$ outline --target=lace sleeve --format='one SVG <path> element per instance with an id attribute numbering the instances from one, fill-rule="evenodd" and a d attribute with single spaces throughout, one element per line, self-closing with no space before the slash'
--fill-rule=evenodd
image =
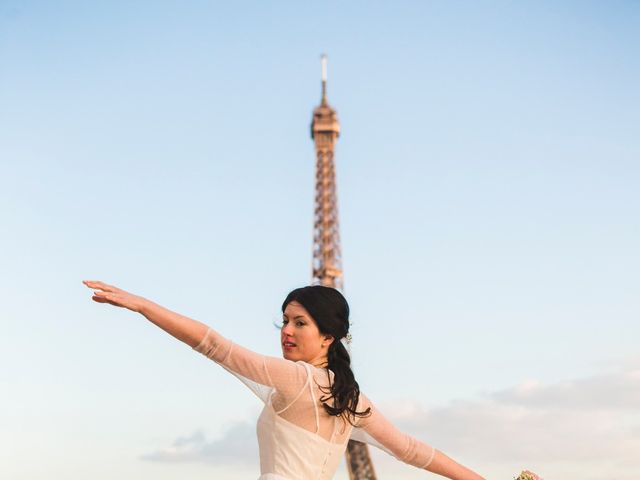
<path id="1" fill-rule="evenodd" d="M 351 439 L 367 443 L 382 449 L 405 463 L 424 469 L 431 463 L 435 454 L 435 448 L 420 441 L 400 431 L 380 413 L 367 397 L 361 394 L 359 411 L 371 407 L 371 415 L 360 419 L 358 425 L 352 430 Z"/>
<path id="2" fill-rule="evenodd" d="M 283 359 L 261 355 L 232 342 L 209 327 L 201 342 L 192 348 L 220 365 L 239 379 L 259 398 L 266 403 L 272 391 L 276 390 L 285 398 L 291 398 L 298 394 L 305 384 L 307 379 L 307 372 L 302 364 Z"/>

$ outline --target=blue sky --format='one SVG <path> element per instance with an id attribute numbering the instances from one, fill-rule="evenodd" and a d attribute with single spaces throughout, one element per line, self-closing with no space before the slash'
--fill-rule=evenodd
<path id="1" fill-rule="evenodd" d="M 550 478 L 632 479 L 640 475 L 637 403 L 640 399 L 639 315 L 640 225 L 639 216 L 640 8 L 636 2 L 283 2 L 0 2 L 0 211 L 4 233 L 0 238 L 1 409 L 0 462 L 7 478 L 252 478 L 259 470 L 236 446 L 252 442 L 257 403 L 235 379 L 135 315 L 92 303 L 80 280 L 98 277 L 206 322 L 240 344 L 277 356 L 279 304 L 289 290 L 310 281 L 314 154 L 309 132 L 310 113 L 320 99 L 320 53 L 329 55 L 329 101 L 337 108 L 343 132 L 336 154 L 346 294 L 352 306 L 354 365 L 363 390 L 405 429 L 490 478 L 507 478 L 525 465 Z M 425 475 L 375 454 L 380 476 L 410 479 Z M 526 429 L 526 441 L 512 441 Z"/>

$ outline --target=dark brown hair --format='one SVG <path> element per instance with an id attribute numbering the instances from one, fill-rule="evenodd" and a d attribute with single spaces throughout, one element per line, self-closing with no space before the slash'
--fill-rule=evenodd
<path id="1" fill-rule="evenodd" d="M 328 389 L 322 389 L 327 395 L 320 398 L 324 408 L 330 416 L 344 416 L 352 425 L 356 417 L 364 417 L 370 415 L 370 408 L 360 412 L 356 411 L 360 394 L 359 386 L 350 367 L 350 356 L 341 340 L 349 333 L 349 306 L 343 295 L 334 288 L 318 285 L 296 288 L 288 294 L 282 305 L 283 313 L 290 302 L 295 301 L 302 305 L 316 323 L 321 334 L 334 337 L 328 351 L 328 369 L 334 373 L 334 380 Z M 330 406 L 326 402 L 333 398 L 334 407 Z"/>

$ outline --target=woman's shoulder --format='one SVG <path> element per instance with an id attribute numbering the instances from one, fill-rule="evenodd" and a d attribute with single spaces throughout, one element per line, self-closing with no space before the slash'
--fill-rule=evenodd
<path id="1" fill-rule="evenodd" d="M 324 367 L 319 367 L 309 364 L 305 364 L 309 366 L 311 371 L 314 376 L 317 376 L 327 378 L 333 380 L 335 375 L 333 371 L 328 368 Z"/>

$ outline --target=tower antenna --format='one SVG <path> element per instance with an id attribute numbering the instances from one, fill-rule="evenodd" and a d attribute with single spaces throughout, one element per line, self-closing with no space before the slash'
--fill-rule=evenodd
<path id="1" fill-rule="evenodd" d="M 327 55 L 322 53 L 321 58 L 321 68 L 322 90 L 322 96 L 321 105 L 328 105 L 327 98 Z"/>

